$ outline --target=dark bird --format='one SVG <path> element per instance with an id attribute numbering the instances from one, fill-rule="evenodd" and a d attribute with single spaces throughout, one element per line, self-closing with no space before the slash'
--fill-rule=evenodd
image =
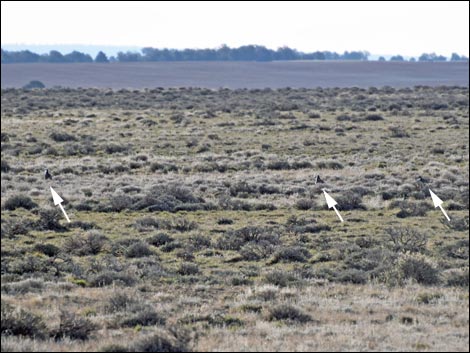
<path id="1" fill-rule="evenodd" d="M 317 175 L 316 176 L 314 180 L 315 184 L 321 183 L 325 183 L 324 182 L 320 177 L 321 176 Z"/>
<path id="2" fill-rule="evenodd" d="M 430 180 L 421 176 L 419 176 L 416 178 L 416 182 L 421 183 L 422 183 L 426 184 L 430 182 Z"/>
<path id="3" fill-rule="evenodd" d="M 45 174 L 44 175 L 46 180 L 48 179 L 52 179 L 52 176 L 49 172 L 47 168 L 45 171 Z"/>

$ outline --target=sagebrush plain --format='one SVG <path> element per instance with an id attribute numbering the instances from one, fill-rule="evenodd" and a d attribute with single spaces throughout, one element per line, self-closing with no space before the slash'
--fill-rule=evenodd
<path id="1" fill-rule="evenodd" d="M 469 87 L 418 87 L 410 88 L 241 89 L 163 88 L 139 90 L 73 89 L 1 89 L 1 291 L 2 351 L 411 351 L 469 351 Z M 341 223 L 333 210 L 327 210 L 322 188 L 335 198 L 345 223 Z M 433 207 L 429 188 L 441 198 L 452 222 L 447 222 L 440 210 Z M 71 224 L 52 202 L 50 186 L 60 194 Z M 49 168 L 53 180 L 44 180 L 44 169 Z M 314 184 L 318 174 L 325 183 Z"/>

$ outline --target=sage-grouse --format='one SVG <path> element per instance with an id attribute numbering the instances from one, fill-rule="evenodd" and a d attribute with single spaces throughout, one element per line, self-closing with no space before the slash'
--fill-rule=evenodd
<path id="1" fill-rule="evenodd" d="M 314 180 L 315 184 L 321 183 L 325 183 L 324 182 L 320 177 L 321 176 L 317 175 L 316 176 Z"/>
<path id="2" fill-rule="evenodd" d="M 48 179 L 52 179 L 52 177 L 47 168 L 45 171 L 45 174 L 44 175 L 46 180 Z"/>

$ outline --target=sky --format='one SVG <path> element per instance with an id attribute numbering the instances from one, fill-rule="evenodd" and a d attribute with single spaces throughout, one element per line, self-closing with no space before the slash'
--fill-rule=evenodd
<path id="1" fill-rule="evenodd" d="M 452 53 L 469 56 L 469 1 L 389 2 L 197 2 L 95 2 L 1 1 L 1 46 L 9 44 L 68 44 L 173 48 L 216 48 L 224 44 L 233 47 L 250 44 L 259 44 L 275 50 L 284 45 L 305 52 L 329 50 L 339 52 L 357 50 L 368 50 L 371 54 L 417 56 L 423 53 L 435 53 L 448 56 Z"/>

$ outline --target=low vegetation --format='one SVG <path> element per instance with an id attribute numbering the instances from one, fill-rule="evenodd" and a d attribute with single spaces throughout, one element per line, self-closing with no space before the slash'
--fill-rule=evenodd
<path id="1" fill-rule="evenodd" d="M 295 351 L 368 351 L 468 351 L 469 221 L 469 104 L 468 87 L 413 88 L 236 90 L 180 89 L 117 90 L 47 88 L 2 90 L 1 119 L 1 279 L 2 351 Z M 62 196 L 71 224 L 51 201 L 50 185 Z M 429 188 L 442 198 L 451 221 L 432 205 Z M 341 223 L 333 210 L 327 208 L 322 189 L 328 190 L 345 222 Z M 44 180 L 45 167 L 53 174 L 53 180 Z"/>

